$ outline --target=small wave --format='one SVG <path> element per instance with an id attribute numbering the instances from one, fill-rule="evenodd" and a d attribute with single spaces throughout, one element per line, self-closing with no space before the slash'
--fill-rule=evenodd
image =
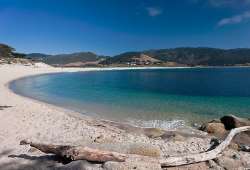
<path id="1" fill-rule="evenodd" d="M 164 120 L 149 120 L 147 121 L 143 120 L 139 120 L 129 119 L 128 121 L 129 123 L 140 127 L 151 128 L 160 128 L 168 130 L 171 130 L 185 127 L 186 125 L 185 121 L 183 120 L 168 120 L 170 121 Z"/>

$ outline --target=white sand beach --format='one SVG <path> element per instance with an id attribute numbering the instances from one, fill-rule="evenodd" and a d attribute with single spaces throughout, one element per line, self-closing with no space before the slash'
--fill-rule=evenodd
<path id="1" fill-rule="evenodd" d="M 42 65 L 30 66 L 16 65 L 0 65 L 0 106 L 10 106 L 0 110 L 0 169 L 25 169 L 28 167 L 36 167 L 42 163 L 42 167 L 60 166 L 60 164 L 56 164 L 42 153 L 27 146 L 20 146 L 19 142 L 24 139 L 44 143 L 79 145 L 85 146 L 85 145 L 102 148 L 125 152 L 125 153 L 142 152 L 142 154 L 152 154 L 161 157 L 172 155 L 190 153 L 196 153 L 204 151 L 209 148 L 209 138 L 202 138 L 194 137 L 183 140 L 181 137 L 174 140 L 175 141 L 157 140 L 153 139 L 144 134 L 146 132 L 139 134 L 140 130 L 130 130 L 135 133 L 129 133 L 125 130 L 114 125 L 82 115 L 78 113 L 60 108 L 24 97 L 18 95 L 12 92 L 8 87 L 8 83 L 13 80 L 26 76 L 48 73 L 64 72 L 69 71 L 79 71 L 104 70 L 97 68 L 55 68 L 41 64 Z M 160 169 L 159 164 L 150 164 L 148 169 Z M 98 168 L 108 169 L 109 165 L 92 165 Z M 138 164 L 138 161 L 130 160 L 130 164 Z M 121 166 L 127 167 L 126 162 L 120 165 Z M 161 131 L 153 130 L 156 135 Z M 140 149 L 136 151 L 136 146 L 140 146 Z M 149 131 L 148 133 L 153 133 Z"/>

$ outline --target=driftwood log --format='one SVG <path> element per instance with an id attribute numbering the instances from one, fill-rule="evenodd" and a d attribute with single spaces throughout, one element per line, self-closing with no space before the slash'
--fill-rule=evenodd
<path id="1" fill-rule="evenodd" d="M 79 160 L 85 160 L 99 162 L 103 162 L 112 161 L 121 162 L 125 161 L 125 160 L 127 156 L 124 154 L 96 149 L 93 149 L 88 147 L 60 145 L 56 145 L 48 144 L 50 145 L 45 144 L 35 143 L 24 140 L 20 141 L 20 145 L 29 145 L 45 153 L 50 154 L 54 154 L 61 157 L 72 161 Z"/>
<path id="2" fill-rule="evenodd" d="M 115 152 L 105 151 L 96 149 L 88 148 L 90 147 L 73 146 L 53 145 L 49 145 L 37 143 L 33 143 L 25 140 L 23 140 L 19 143 L 22 145 L 29 145 L 45 153 L 50 153 L 73 161 L 76 160 L 84 160 L 100 162 L 114 161 L 121 162 L 125 161 L 126 159 L 129 155 L 119 153 Z M 165 158 L 160 160 L 160 163 L 162 167 L 171 167 L 184 165 L 202 162 L 214 159 L 220 156 L 220 155 L 226 147 L 228 147 L 234 136 L 241 132 L 250 131 L 250 126 L 244 126 L 246 127 L 242 127 L 236 128 L 231 130 L 229 134 L 224 141 L 220 144 L 214 149 L 206 152 L 201 153 L 178 156 Z"/>

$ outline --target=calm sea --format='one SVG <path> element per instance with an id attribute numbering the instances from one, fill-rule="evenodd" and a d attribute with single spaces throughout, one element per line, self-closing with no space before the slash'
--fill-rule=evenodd
<path id="1" fill-rule="evenodd" d="M 184 124 L 216 118 L 226 114 L 233 114 L 244 117 L 250 117 L 250 68 L 184 68 L 180 69 L 157 69 L 106 71 L 79 72 L 73 73 L 62 73 L 37 76 L 25 78 L 12 82 L 10 86 L 16 93 L 49 103 L 57 105 L 89 115 L 107 119 L 132 122 L 138 125 L 149 126 L 167 127 L 172 126 L 180 126 Z"/>

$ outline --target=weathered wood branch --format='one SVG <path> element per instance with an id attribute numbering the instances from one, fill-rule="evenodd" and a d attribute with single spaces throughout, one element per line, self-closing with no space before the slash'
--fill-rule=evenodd
<path id="1" fill-rule="evenodd" d="M 225 140 L 219 145 L 214 149 L 207 152 L 200 153 L 196 154 L 191 154 L 182 156 L 172 157 L 167 158 L 160 161 L 162 167 L 178 166 L 183 165 L 191 164 L 195 163 L 202 162 L 214 159 L 220 156 L 221 152 L 229 145 L 235 135 L 242 132 L 248 131 L 250 130 L 250 126 L 244 126 L 246 127 L 241 127 L 233 129 L 231 131 Z"/>
<path id="2" fill-rule="evenodd" d="M 124 154 L 119 153 L 115 152 L 105 151 L 96 149 L 88 148 L 90 147 L 72 146 L 54 145 L 48 144 L 50 145 L 45 144 L 35 143 L 29 142 L 25 140 L 20 141 L 20 145 L 29 145 L 45 153 L 49 154 L 54 154 L 61 157 L 74 161 L 77 160 L 84 160 L 100 162 L 114 161 L 121 162 L 125 161 L 125 160 L 127 156 Z"/>

